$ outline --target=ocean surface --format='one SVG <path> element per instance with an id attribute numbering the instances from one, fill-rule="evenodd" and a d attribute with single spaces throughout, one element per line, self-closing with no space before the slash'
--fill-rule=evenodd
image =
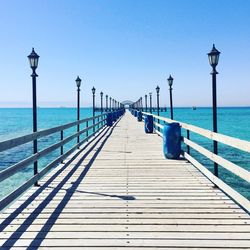
<path id="1" fill-rule="evenodd" d="M 240 108 L 218 108 L 218 131 L 223 134 L 250 141 L 250 107 Z M 0 141 L 31 133 L 32 131 L 32 109 L 28 108 L 0 108 Z M 75 121 L 76 117 L 76 108 L 38 108 L 38 130 L 42 130 Z M 207 129 L 212 129 L 212 108 L 201 108 L 197 107 L 196 111 L 191 108 L 174 108 L 174 119 L 201 127 Z M 27 157 L 32 154 L 32 142 L 4 152 L 0 152 L 0 171 Z M 10 178 L 0 183 L 0 199 L 33 176 L 33 166 L 29 166 L 17 173 Z M 250 171 L 250 154 L 241 151 L 219 143 L 219 155 Z M 237 190 L 250 200 L 250 184 L 235 176 L 221 167 L 219 167 L 219 174 L 221 179 Z M 38 140 L 38 146 L 40 150 L 58 141 L 60 134 L 46 137 Z M 212 151 L 212 141 L 190 132 L 190 138 L 206 148 Z M 210 170 L 213 171 L 213 164 L 203 156 L 191 149 L 191 155 L 196 158 Z M 39 171 L 60 154 L 59 150 L 56 150 L 44 159 L 39 160 Z M 92 116 L 92 108 L 81 108 L 81 119 Z M 76 131 L 75 128 L 66 130 L 65 137 Z M 75 141 L 65 145 L 65 151 L 74 145 Z M 161 112 L 161 116 L 170 117 L 169 110 L 166 112 Z M 185 137 L 185 130 L 183 134 Z"/>

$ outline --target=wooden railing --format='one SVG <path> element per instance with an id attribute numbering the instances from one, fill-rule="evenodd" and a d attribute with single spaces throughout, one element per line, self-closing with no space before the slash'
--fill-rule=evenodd
<path id="1" fill-rule="evenodd" d="M 222 167 L 235 175 L 248 182 L 250 182 L 250 172 L 243 168 L 226 159 L 221 156 L 217 155 L 203 147 L 195 142 L 190 140 L 190 132 L 192 132 L 209 139 L 213 141 L 216 141 L 237 149 L 241 150 L 245 152 L 250 153 L 250 142 L 221 134 L 213 132 L 209 130 L 185 123 L 167 118 L 155 115 L 150 113 L 142 112 L 144 121 L 145 115 L 152 115 L 154 120 L 154 130 L 159 136 L 163 137 L 162 131 L 165 126 L 160 123 L 171 123 L 175 122 L 179 123 L 182 129 L 186 130 L 186 138 L 184 135 L 182 138 L 183 143 L 187 145 L 187 150 L 182 152 L 183 156 L 197 168 L 207 177 L 218 187 L 227 194 L 244 209 L 249 212 L 250 210 L 250 201 L 243 196 L 221 180 L 217 177 L 204 166 L 193 157 L 190 154 L 190 148 L 192 148 L 213 162 L 215 162 Z"/>
<path id="2" fill-rule="evenodd" d="M 46 156 L 56 150 L 60 148 L 60 156 L 55 159 L 47 165 L 39 172 L 33 176 L 27 181 L 13 191 L 2 199 L 0 201 L 0 211 L 7 206 L 25 191 L 34 184 L 50 170 L 61 162 L 78 148 L 84 143 L 88 141 L 91 137 L 95 136 L 98 132 L 106 126 L 107 113 L 105 113 L 100 115 L 93 117 L 88 118 L 73 122 L 63 125 L 33 133 L 16 138 L 0 142 L 0 153 L 5 151 L 25 144 L 44 137 L 57 134 L 60 135 L 60 140 L 54 144 L 20 161 L 13 165 L 8 167 L 0 172 L 0 182 L 12 176 L 26 167 L 36 162 L 41 158 Z M 64 138 L 64 130 L 72 128 L 77 128 L 77 126 L 85 123 L 85 128 Z M 83 139 L 78 142 L 73 146 L 66 152 L 64 152 L 64 145 L 81 136 L 81 135 L 85 135 Z"/>

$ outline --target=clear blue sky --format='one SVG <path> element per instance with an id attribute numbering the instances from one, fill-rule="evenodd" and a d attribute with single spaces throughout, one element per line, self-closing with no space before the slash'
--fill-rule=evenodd
<path id="1" fill-rule="evenodd" d="M 207 55 L 214 42 L 221 55 L 218 69 L 218 105 L 223 106 L 250 106 L 250 1 L 244 0 L 127 0 L 42 0 L 38 1 L 30 0 L 1 0 L 0 5 L 0 106 L 19 106 L 31 105 L 31 71 L 28 64 L 27 56 L 33 46 L 40 57 L 39 66 L 37 71 L 39 75 L 37 85 L 39 106 L 74 106 L 76 93 L 75 78 L 79 75 L 83 80 L 81 104 L 86 106 L 91 104 L 91 87 L 96 86 L 98 100 L 100 91 L 119 100 L 135 100 L 151 91 L 155 94 L 155 88 L 157 84 L 161 87 L 161 105 L 168 104 L 168 94 L 167 79 L 170 73 L 174 76 L 174 106 L 211 106 L 211 68 L 208 62 Z"/>

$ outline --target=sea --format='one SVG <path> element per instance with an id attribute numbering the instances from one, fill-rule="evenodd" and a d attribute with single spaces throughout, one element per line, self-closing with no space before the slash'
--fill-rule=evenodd
<path id="1" fill-rule="evenodd" d="M 218 110 L 218 132 L 230 136 L 238 138 L 243 140 L 250 141 L 250 107 L 220 107 Z M 0 142 L 23 135 L 28 134 L 32 132 L 32 108 L 0 108 Z M 46 129 L 72 122 L 76 120 L 76 108 L 38 108 L 38 130 Z M 189 107 L 183 108 L 174 108 L 174 119 L 183 122 L 198 126 L 207 129 L 212 130 L 212 109 L 204 107 L 196 107 L 196 109 Z M 0 171 L 24 159 L 32 154 L 32 142 L 0 153 Z M 25 168 L 4 181 L 0 182 L 0 200 L 27 180 L 33 176 L 33 167 L 32 165 Z M 220 155 L 250 172 L 250 154 L 219 143 L 218 148 Z M 219 166 L 219 177 L 228 184 L 250 200 L 250 184 Z M 38 140 L 38 149 L 40 150 L 53 144 L 60 139 L 60 133 L 55 134 Z M 213 147 L 212 141 L 194 133 L 190 132 L 190 138 L 204 147 L 212 151 Z M 209 160 L 191 148 L 191 155 L 195 158 L 211 171 L 213 172 L 213 163 Z M 38 161 L 39 171 L 44 168 L 47 164 L 60 155 L 59 149 Z M 92 116 L 92 108 L 82 108 L 80 112 L 81 114 L 81 119 Z M 75 132 L 75 128 L 66 130 L 65 137 Z M 74 141 L 65 145 L 65 151 L 73 146 L 76 142 Z M 161 116 L 170 117 L 169 110 L 160 113 Z M 186 132 L 182 130 L 183 136 L 186 136 Z M 184 144 L 182 149 L 187 150 Z M 82 124 L 81 128 L 85 127 Z"/>

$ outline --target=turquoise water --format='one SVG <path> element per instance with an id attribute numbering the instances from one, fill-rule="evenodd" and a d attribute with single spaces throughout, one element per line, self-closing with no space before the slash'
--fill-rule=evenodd
<path id="1" fill-rule="evenodd" d="M 218 108 L 218 130 L 220 133 L 250 141 L 250 107 L 244 108 Z M 2 108 L 0 111 L 0 141 L 27 134 L 32 132 L 32 110 L 28 108 Z M 75 121 L 76 117 L 76 108 L 38 108 L 38 130 L 49 128 Z M 195 111 L 190 108 L 176 108 L 174 111 L 174 119 L 202 127 L 208 129 L 212 129 L 212 112 L 211 108 L 197 108 Z M 32 144 L 29 143 L 17 148 L 0 153 L 0 170 L 9 166 L 32 154 Z M 229 160 L 246 169 L 250 170 L 250 154 L 245 153 L 219 143 L 219 154 Z M 32 166 L 28 166 L 21 172 L 16 174 L 12 177 L 0 183 L 0 198 L 12 190 L 32 176 L 33 171 Z M 222 179 L 240 192 L 250 200 L 250 185 L 246 182 L 234 176 L 227 171 L 220 168 L 219 172 Z M 40 139 L 38 143 L 39 150 L 58 141 L 60 133 Z M 212 141 L 191 133 L 191 139 L 212 151 Z M 212 171 L 212 162 L 211 162 L 193 150 L 191 150 L 191 155 L 196 158 L 208 168 Z M 59 156 L 59 150 L 56 150 L 45 159 L 39 160 L 39 169 L 41 169 L 53 159 Z M 81 119 L 92 116 L 92 108 L 83 108 L 81 111 Z M 74 133 L 76 128 L 67 130 L 65 136 Z M 65 150 L 74 145 L 75 141 L 65 145 Z M 161 116 L 169 117 L 169 110 L 166 112 L 162 112 Z"/>

